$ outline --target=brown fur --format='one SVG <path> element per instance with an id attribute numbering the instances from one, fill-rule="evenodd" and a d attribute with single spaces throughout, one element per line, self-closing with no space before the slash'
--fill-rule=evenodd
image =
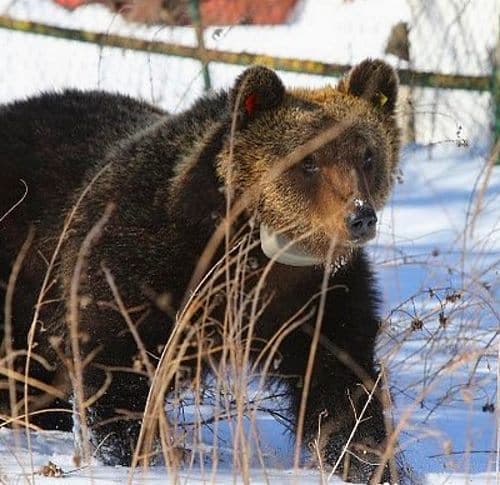
<path id="1" fill-rule="evenodd" d="M 312 233 L 302 244 L 315 254 L 324 257 L 329 247 L 332 235 L 336 236 L 339 256 L 343 248 L 351 246 L 345 224 L 345 215 L 353 210 L 355 199 L 368 200 L 377 211 L 382 208 L 393 184 L 399 149 L 399 130 L 394 120 L 393 111 L 397 86 L 391 77 L 387 87 L 382 80 L 393 71 L 382 63 L 375 60 L 374 65 L 363 63 L 341 82 L 337 89 L 330 86 L 315 90 L 295 89 L 284 95 L 281 105 L 266 116 L 266 122 L 250 124 L 219 157 L 219 172 L 226 180 L 230 178 L 238 193 L 249 190 L 257 192 L 260 204 L 259 215 L 266 224 L 277 229 L 282 228 L 290 231 L 294 238 L 300 239 L 307 233 Z M 268 183 L 268 171 L 279 161 L 321 133 L 333 132 L 341 121 L 340 134 L 311 154 L 322 169 L 322 179 L 297 190 L 281 177 Z M 372 149 L 376 158 L 376 166 L 371 176 L 362 173 L 360 166 L 367 146 Z M 351 89 L 360 91 L 364 80 L 369 91 L 364 97 L 352 96 Z M 371 93 L 374 89 L 379 94 L 386 90 L 387 101 L 384 106 L 378 106 L 379 98 Z M 376 81 L 363 77 L 363 66 L 376 75 Z M 284 167 L 291 172 L 289 178 L 297 178 L 293 167 Z M 349 82 L 357 82 L 351 88 Z"/>
<path id="2" fill-rule="evenodd" d="M 336 430 L 322 439 L 324 463 L 333 464 L 342 451 L 366 397 L 359 384 L 377 376 L 374 352 L 378 329 L 377 294 L 369 265 L 360 246 L 364 241 L 353 238 L 348 221 L 361 199 L 378 211 L 384 205 L 393 183 L 399 145 L 394 109 L 397 92 L 397 76 L 383 61 L 364 61 L 334 88 L 286 90 L 274 71 L 258 66 L 244 71 L 230 91 L 203 98 L 187 111 L 171 118 L 144 104 L 112 94 L 67 92 L 60 95 L 46 95 L 0 108 L 0 169 L 10 175 L 0 181 L 0 202 L 7 207 L 20 191 L 15 182 L 21 178 L 29 184 L 30 198 L 6 220 L 7 230 L 0 233 L 0 278 L 6 280 L 29 227 L 35 227 L 36 238 L 15 292 L 14 348 L 23 349 L 45 266 L 38 253 L 52 254 L 65 216 L 88 183 L 106 166 L 81 204 L 62 249 L 50 295 L 52 303 L 42 306 L 36 339 L 38 351 L 59 369 L 64 368 L 64 351 L 71 355 L 66 314 L 72 278 L 82 245 L 110 202 L 115 208 L 98 239 L 93 242 L 79 286 L 79 322 L 82 358 L 90 360 L 83 373 L 85 398 L 94 395 L 106 380 L 105 368 L 113 378 L 108 389 L 87 411 L 94 446 L 105 440 L 98 452 L 106 463 L 129 464 L 141 424 L 140 419 L 123 419 L 120 409 L 139 416 L 144 409 L 150 382 L 142 375 L 122 371 L 137 364 L 138 346 L 117 309 L 102 267 L 112 273 L 127 308 L 139 308 L 137 329 L 147 351 L 155 355 L 169 338 L 200 257 L 226 211 L 227 195 L 234 203 L 243 194 L 251 203 L 234 223 L 232 230 L 253 240 L 258 237 L 250 222 L 261 223 L 300 241 L 304 249 L 326 262 L 332 239 L 335 243 L 333 261 L 344 255 L 350 261 L 330 277 L 321 326 L 321 342 L 314 362 L 303 436 L 306 443 L 316 438 L 319 414 L 329 411 L 325 430 Z M 324 267 L 291 267 L 276 262 L 268 272 L 261 298 L 268 303 L 255 324 L 255 342 L 266 341 L 303 306 L 313 310 L 311 318 L 284 339 L 278 350 L 281 360 L 279 372 L 289 389 L 293 417 L 298 417 L 302 391 L 298 384 L 305 376 L 311 340 L 308 330 L 315 325 Z M 366 459 L 376 460 L 386 437 L 381 401 L 375 396 L 354 437 L 352 450 L 367 449 Z M 352 480 L 367 481 L 375 467 L 351 457 L 351 466 L 338 469 Z M 247 280 L 247 292 L 269 262 L 257 243 L 249 255 L 255 262 L 255 278 Z M 210 315 L 216 330 L 225 313 L 224 292 Z M 31 376 L 50 383 L 58 373 L 31 366 Z M 68 427 L 68 421 L 58 416 L 39 424 Z M 51 336 L 63 337 L 59 354 L 50 346 Z M 151 296 L 169 294 L 168 311 Z M 225 252 L 222 243 L 212 261 Z M 67 120 L 77 120 L 78 130 Z M 348 355 L 350 365 L 338 355 Z"/>

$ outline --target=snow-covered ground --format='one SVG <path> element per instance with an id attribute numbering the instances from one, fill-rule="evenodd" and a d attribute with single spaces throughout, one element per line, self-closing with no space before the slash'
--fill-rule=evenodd
<path id="1" fill-rule="evenodd" d="M 499 339 L 500 195 L 500 167 L 487 170 L 489 96 L 452 92 L 438 108 L 430 104 L 435 93 L 421 89 L 416 104 L 422 108 L 416 122 L 420 140 L 434 143 L 408 146 L 403 149 L 401 182 L 396 185 L 392 199 L 380 217 L 379 236 L 369 249 L 385 296 L 384 325 L 379 350 L 380 359 L 389 370 L 396 426 L 403 419 L 400 443 L 408 462 L 430 484 L 498 484 L 497 432 L 500 421 L 497 396 Z M 367 56 L 381 56 L 390 27 L 399 20 L 418 20 L 412 34 L 418 68 L 483 74 L 488 72 L 487 52 L 498 33 L 499 0 L 419 2 L 427 7 L 419 10 L 417 0 L 359 0 L 344 3 L 340 0 L 310 0 L 302 4 L 293 23 L 283 27 L 234 27 L 213 38 L 213 30 L 206 33 L 207 44 L 227 49 L 244 50 L 338 62 L 356 62 Z M 108 89 L 142 96 L 175 112 L 185 107 L 203 90 L 196 61 L 150 56 L 0 30 L 0 102 L 46 90 L 71 86 Z M 73 446 L 71 436 L 50 432 L 32 435 L 32 453 L 28 452 L 25 436 L 20 435 L 18 448 L 12 431 L 0 428 L 0 483 L 23 483 L 32 470 L 52 461 L 69 473 L 64 480 L 76 484 L 125 482 L 130 476 L 129 469 L 94 466 L 76 470 L 72 462 Z M 128 25 L 99 6 L 88 6 L 71 15 L 44 0 L 0 0 L 0 12 L 9 5 L 9 14 L 67 26 L 118 32 L 192 44 L 195 36 L 190 28 L 147 29 Z M 293 445 L 281 424 L 263 414 L 258 421 L 267 468 L 252 468 L 252 483 L 322 483 L 317 470 L 306 470 L 297 475 L 291 472 L 290 461 Z M 227 463 L 221 463 L 216 475 L 199 465 L 180 473 L 181 483 L 235 483 L 235 475 Z M 242 67 L 211 65 L 213 86 L 228 85 Z M 162 483 L 169 480 L 163 467 L 149 470 L 147 477 L 136 471 L 134 483 Z M 288 84 L 318 85 L 327 82 L 324 78 L 284 73 L 283 78 Z M 457 131 L 470 142 L 468 147 L 458 146 Z M 53 483 L 57 478 L 36 477 L 38 483 Z M 435 117 L 441 118 L 438 128 L 432 128 Z M 426 26 L 434 24 L 436 29 L 432 35 Z"/>
<path id="2" fill-rule="evenodd" d="M 495 476 L 497 412 L 490 405 L 496 406 L 496 381 L 498 346 L 498 272 L 500 257 L 500 171 L 497 167 L 492 170 L 478 213 L 476 206 L 484 179 L 485 157 L 471 155 L 471 149 L 451 145 L 439 147 L 430 159 L 427 147 L 406 147 L 402 159 L 403 183 L 397 185 L 391 201 L 381 217 L 379 238 L 370 248 L 385 296 L 386 326 L 381 339 L 379 355 L 390 370 L 390 382 L 395 403 L 395 422 L 405 419 L 400 445 L 405 451 L 407 462 L 431 484 L 467 483 L 492 484 L 499 478 Z M 261 415 L 258 421 L 261 443 L 269 468 L 264 472 L 258 467 L 252 471 L 252 483 L 320 483 L 320 473 L 312 470 L 302 471 L 299 476 L 292 474 L 290 467 L 293 444 L 283 427 L 269 416 Z M 71 436 L 53 432 L 33 435 L 32 455 L 35 471 L 50 460 L 69 473 L 66 480 L 72 483 L 89 483 L 91 476 L 98 484 L 121 482 L 129 476 L 129 470 L 96 466 L 76 471 L 72 461 L 73 445 Z M 0 472 L 13 484 L 31 469 L 25 437 L 20 435 L 21 449 L 16 449 L 13 432 L 2 428 L 0 432 Z M 234 475 L 224 460 L 214 480 L 210 471 L 196 467 L 180 474 L 185 483 L 215 482 L 233 483 Z M 150 470 L 146 478 L 136 472 L 136 480 L 141 483 L 159 483 L 165 480 L 165 470 L 161 467 Z M 41 483 L 56 479 L 40 478 Z M 421 328 L 414 323 L 421 320 Z"/>
<path id="3" fill-rule="evenodd" d="M 421 472 L 481 472 L 495 469 L 496 430 L 499 417 L 489 405 L 496 405 L 496 376 L 498 361 L 499 300 L 500 226 L 500 170 L 497 166 L 491 174 L 480 212 L 476 212 L 478 198 L 484 179 L 485 157 L 471 155 L 471 150 L 444 145 L 430 157 L 426 148 L 409 147 L 404 151 L 402 163 L 404 182 L 396 187 L 391 204 L 385 210 L 381 221 L 379 244 L 373 248 L 386 298 L 388 321 L 381 343 L 380 356 L 387 356 L 398 417 L 404 416 L 411 403 L 417 402 L 400 442 L 409 461 Z"/>

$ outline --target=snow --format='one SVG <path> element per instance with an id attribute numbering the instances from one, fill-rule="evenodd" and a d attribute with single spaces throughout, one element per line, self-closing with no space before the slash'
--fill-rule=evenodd
<path id="1" fill-rule="evenodd" d="M 50 460 L 59 466 L 65 473 L 64 482 L 73 485 L 87 485 L 91 480 L 95 483 L 104 485 L 114 483 L 123 483 L 130 479 L 133 484 L 152 484 L 166 483 L 166 474 L 164 468 L 151 468 L 147 471 L 138 470 L 132 475 L 129 469 L 122 467 L 107 467 L 96 464 L 90 467 L 77 468 L 72 461 L 72 439 L 67 433 L 51 432 L 46 432 L 42 435 L 33 435 L 34 440 L 32 444 L 34 465 L 36 472 Z M 27 451 L 13 452 L 14 442 L 13 433 L 5 430 L 0 430 L 0 449 L 3 454 L 0 471 L 0 484 L 2 477 L 8 478 L 8 483 L 21 483 L 29 470 L 29 465 L 21 466 L 20 462 L 29 463 L 29 457 Z M 256 469 L 251 470 L 252 484 L 257 485 L 268 483 L 292 484 L 297 483 L 316 485 L 318 481 L 318 473 L 313 470 L 301 470 L 295 473 L 291 470 L 282 470 L 269 468 L 264 471 Z M 227 469 L 217 471 L 214 479 L 212 479 L 211 470 L 205 470 L 204 474 L 201 470 L 181 471 L 178 478 L 180 483 L 196 484 L 201 483 L 214 483 L 222 485 L 238 483 L 243 483 L 240 479 L 235 482 L 235 474 Z M 59 483 L 62 479 L 36 475 L 36 483 Z M 334 479 L 330 483 L 342 483 L 341 480 Z"/>
<path id="2" fill-rule="evenodd" d="M 379 236 L 369 247 L 384 295 L 384 322 L 378 355 L 387 369 L 395 408 L 394 422 L 405 419 L 400 444 L 410 465 L 430 484 L 494 484 L 500 480 L 495 471 L 499 409 L 495 411 L 499 342 L 500 168 L 487 169 L 490 95 L 458 91 L 445 93 L 424 89 L 416 91 L 418 145 L 405 146 L 401 157 L 402 183 L 397 183 L 392 198 L 379 218 Z M 293 23 L 282 27 L 232 27 L 215 36 L 213 27 L 205 33 L 208 47 L 319 59 L 327 62 L 352 63 L 368 56 L 382 56 L 389 28 L 399 20 L 410 21 L 414 63 L 417 68 L 476 74 L 489 73 L 488 54 L 498 34 L 499 1 L 358 0 L 344 3 L 340 0 L 311 0 L 302 2 Z M 1 60 L 0 98 L 2 102 L 61 87 L 101 88 L 141 96 L 173 111 L 184 109 L 203 91 L 199 65 L 196 61 L 136 53 L 0 30 Z M 0 431 L 0 483 L 22 483 L 31 471 L 30 458 L 35 471 L 51 460 L 68 473 L 64 481 L 76 484 L 124 483 L 132 476 L 129 469 L 105 467 L 97 464 L 78 470 L 73 463 L 73 443 L 71 435 L 55 432 L 33 433 L 31 454 L 23 431 L 18 437 L 3 427 Z M 44 0 L 0 0 L 0 12 L 8 7 L 10 15 L 67 26 L 193 44 L 195 37 L 191 28 L 147 28 L 128 24 L 96 4 L 69 13 Z M 291 471 L 293 443 L 282 424 L 261 413 L 257 419 L 267 467 L 252 466 L 252 483 L 322 483 L 318 470 Z M 241 483 L 228 454 L 212 477 L 210 467 L 198 465 L 180 472 L 180 483 Z M 242 67 L 214 64 L 209 67 L 215 89 L 230 84 Z M 133 483 L 164 483 L 167 472 L 160 465 L 143 474 L 136 470 Z M 283 73 L 286 84 L 319 85 L 329 81 L 317 76 Z M 56 483 L 57 478 L 37 477 L 39 483 Z M 392 64 L 406 64 L 389 56 Z M 336 477 L 327 483 L 341 483 Z"/>
<path id="3" fill-rule="evenodd" d="M 410 67 L 407 62 L 383 53 L 392 25 L 402 20 L 411 24 L 410 37 L 412 59 L 410 65 L 420 70 L 477 75 L 488 75 L 491 71 L 491 53 L 498 35 L 500 4 L 497 0 L 357 0 L 353 2 L 341 0 L 302 0 L 293 19 L 286 26 L 258 26 L 210 27 L 205 32 L 206 47 L 349 64 L 358 62 L 367 57 L 384 57 L 396 67 Z M 0 102 L 46 90 L 73 86 L 114 90 L 142 97 L 173 111 L 185 109 L 203 90 L 199 63 L 191 60 L 138 53 L 33 35 L 0 31 L 3 71 L 10 74 L 0 82 Z M 410 109 L 415 115 L 417 141 L 424 143 L 457 138 L 457 131 L 463 139 L 475 141 L 483 136 L 485 127 L 491 125 L 491 99 L 488 93 L 453 91 L 445 92 L 427 88 L 414 88 L 412 107 L 403 104 L 400 109 L 404 119 Z M 148 27 L 127 23 L 119 16 L 113 15 L 100 5 L 89 5 L 70 13 L 46 0 L 0 0 L 0 13 L 6 9 L 12 16 L 68 27 L 194 45 L 195 33 L 188 27 Z M 229 85 L 243 67 L 210 63 L 210 71 L 214 88 Z M 315 86 L 326 83 L 323 77 L 283 72 L 283 79 L 288 83 Z M 23 54 L 21 63 L 18 54 L 21 50 Z"/>
<path id="4" fill-rule="evenodd" d="M 407 457 L 423 473 L 446 470 L 478 472 L 495 469 L 495 431 L 498 417 L 482 409 L 484 405 L 495 402 L 498 343 L 498 308 L 499 220 L 500 170 L 494 168 L 480 214 L 470 235 L 471 201 L 476 178 L 481 173 L 486 158 L 471 155 L 472 148 L 443 147 L 429 159 L 425 148 L 409 147 L 403 155 L 404 183 L 396 188 L 392 201 L 383 213 L 379 241 L 373 250 L 385 293 L 388 312 L 406 302 L 391 318 L 391 323 L 384 335 L 387 339 L 381 346 L 381 355 L 392 350 L 401 337 L 399 331 L 410 328 L 414 316 L 423 320 L 423 327 L 405 338 L 396 356 L 389 360 L 394 398 L 401 413 L 422 391 L 427 393 L 420 406 L 415 409 L 401 444 L 407 451 Z M 446 303 L 446 296 L 459 289 L 462 293 L 461 302 Z M 490 309 L 472 307 L 484 299 L 495 305 Z M 450 321 L 441 326 L 439 320 L 439 311 L 443 308 Z M 465 453 L 453 456 L 446 453 L 448 446 Z M 445 288 L 432 297 L 429 292 L 430 288 Z M 473 353 L 483 355 L 476 368 Z M 453 366 L 459 359 L 464 359 L 461 365 Z"/>

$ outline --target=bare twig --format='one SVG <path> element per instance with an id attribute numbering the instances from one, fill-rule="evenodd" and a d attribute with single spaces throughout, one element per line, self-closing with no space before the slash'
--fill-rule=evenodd
<path id="1" fill-rule="evenodd" d="M 0 217 L 0 223 L 8 217 L 8 215 L 12 213 L 25 199 L 28 193 L 28 186 L 26 182 L 22 179 L 20 179 L 20 181 L 24 186 L 24 192 L 17 202 L 1 216 Z"/>

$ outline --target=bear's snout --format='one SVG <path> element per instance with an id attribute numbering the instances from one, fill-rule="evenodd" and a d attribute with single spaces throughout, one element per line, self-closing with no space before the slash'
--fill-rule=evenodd
<path id="1" fill-rule="evenodd" d="M 346 217 L 346 225 L 352 241 L 359 242 L 365 242 L 371 239 L 375 236 L 376 230 L 377 217 L 373 208 L 369 205 L 365 203 L 365 204 L 356 207 L 355 210 Z"/>

